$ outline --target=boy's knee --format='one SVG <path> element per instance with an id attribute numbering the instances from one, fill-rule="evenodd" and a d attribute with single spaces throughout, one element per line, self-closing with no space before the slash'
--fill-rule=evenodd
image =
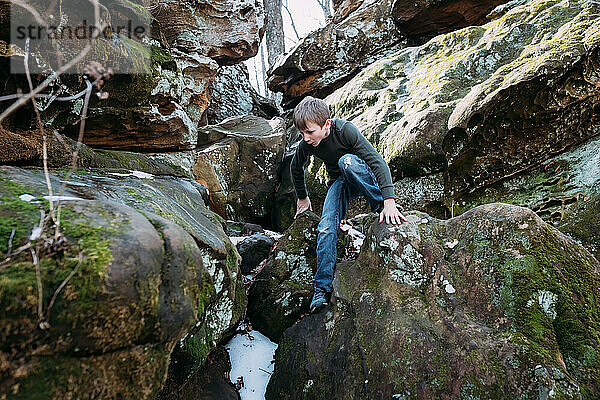
<path id="1" fill-rule="evenodd" d="M 352 154 L 344 154 L 338 161 L 338 166 L 342 172 L 343 171 L 349 169 L 356 165 L 356 164 L 359 159 L 356 155 Z"/>
<path id="2" fill-rule="evenodd" d="M 317 230 L 320 235 L 332 234 L 336 233 L 337 223 L 334 218 L 323 218 L 318 225 Z"/>

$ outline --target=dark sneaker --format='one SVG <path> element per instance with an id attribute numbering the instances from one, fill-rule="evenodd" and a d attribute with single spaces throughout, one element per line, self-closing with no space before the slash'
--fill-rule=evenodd
<path id="1" fill-rule="evenodd" d="M 324 307 L 328 305 L 330 296 L 330 293 L 328 293 L 320 291 L 315 291 L 310 306 L 310 313 L 314 313 L 320 310 Z"/>

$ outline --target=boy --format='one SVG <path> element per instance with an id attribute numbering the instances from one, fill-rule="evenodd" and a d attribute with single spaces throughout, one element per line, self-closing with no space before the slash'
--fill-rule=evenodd
<path id="1" fill-rule="evenodd" d="M 379 213 L 379 222 L 385 221 L 389 224 L 399 224 L 407 219 L 398 211 L 395 202 L 391 175 L 388 165 L 356 127 L 352 123 L 339 119 L 331 119 L 327 104 L 322 100 L 307 96 L 295 107 L 293 117 L 294 123 L 304 138 L 299 144 L 291 163 L 291 172 L 298 200 L 296 216 L 307 210 L 313 210 L 306 190 L 303 167 L 310 154 L 320 158 L 325 164 L 329 177 L 328 190 L 323 206 L 321 220 L 318 226 L 317 253 L 317 269 L 314 279 L 314 293 L 310 307 L 312 314 L 328 304 L 331 294 L 333 277 L 337 256 L 336 243 L 341 221 L 351 200 L 361 195 L 365 197 L 373 212 Z"/>

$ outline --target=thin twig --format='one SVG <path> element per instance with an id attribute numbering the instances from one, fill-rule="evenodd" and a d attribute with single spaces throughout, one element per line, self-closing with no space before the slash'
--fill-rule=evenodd
<path id="1" fill-rule="evenodd" d="M 289 9 L 286 0 L 286 4 L 282 4 L 283 8 L 286 10 L 289 15 L 289 16 L 293 30 L 296 36 L 298 42 L 300 39 L 300 38 L 296 28 L 292 14 Z"/>
<path id="2" fill-rule="evenodd" d="M 35 97 L 31 97 L 31 99 L 36 116 L 37 120 L 37 125 L 39 130 L 42 135 L 43 139 L 43 162 L 45 178 L 49 193 L 49 203 L 50 215 L 53 220 L 55 220 L 54 215 L 54 210 L 52 198 L 52 187 L 49 178 L 48 170 L 47 165 L 47 137 L 43 125 L 39 111 L 36 104 Z M 31 38 L 27 37 L 25 43 L 25 50 L 24 65 L 27 79 L 30 90 L 30 92 L 33 91 L 33 86 L 30 73 L 29 66 L 29 58 L 30 50 L 29 52 L 30 39 Z M 42 227 L 41 223 L 39 227 Z"/>
<path id="3" fill-rule="evenodd" d="M 8 257 L 0 263 L 0 270 L 1 270 L 11 265 L 10 262 L 11 261 L 13 256 L 15 256 L 28 249 L 32 246 L 28 243 L 20 247 Z"/>
<path id="4" fill-rule="evenodd" d="M 52 102 L 53 101 L 70 101 L 75 100 L 83 96 L 88 91 L 85 89 L 74 95 L 62 97 L 55 97 L 55 95 L 43 94 L 38 94 L 32 97 L 35 98 L 45 98 L 43 99 L 53 98 Z M 0 101 L 3 101 L 15 99 L 25 96 L 25 94 L 21 93 L 8 95 L 0 96 Z"/>
<path id="5" fill-rule="evenodd" d="M 56 299 L 61 290 L 65 287 L 68 282 L 75 274 L 81 265 L 83 258 L 83 253 L 84 252 L 80 251 L 78 257 L 78 263 L 68 276 L 65 278 L 61 284 L 56 290 L 47 308 L 46 316 L 46 320 L 49 321 L 50 311 L 55 302 Z"/>

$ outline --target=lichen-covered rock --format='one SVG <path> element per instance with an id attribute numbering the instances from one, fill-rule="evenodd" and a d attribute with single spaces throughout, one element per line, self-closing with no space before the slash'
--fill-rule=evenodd
<path id="1" fill-rule="evenodd" d="M 255 89 L 251 86 L 246 65 L 242 63 L 236 65 L 220 67 L 218 72 L 212 84 L 211 103 L 207 111 L 207 121 L 209 125 L 217 124 L 228 118 L 249 114 L 268 119 L 278 116 L 279 111 L 275 102 L 258 94 Z"/>
<path id="2" fill-rule="evenodd" d="M 237 323 L 245 306 L 245 295 L 238 272 L 239 255 L 223 231 L 220 220 L 204 206 L 201 194 L 191 181 L 175 178 L 161 178 L 139 172 L 88 170 L 68 176 L 53 171 L 49 176 L 55 194 L 63 195 L 60 230 L 68 240 L 54 243 L 49 232 L 36 248 L 42 286 L 44 321 L 38 321 L 38 294 L 35 269 L 28 251 L 15 255 L 3 267 L 0 284 L 2 346 L 2 392 L 14 392 L 17 398 L 29 397 L 18 387 L 29 387 L 38 379 L 54 383 L 44 389 L 50 398 L 93 397 L 100 392 L 104 398 L 153 398 L 163 384 L 173 347 L 201 366 L 210 350 Z M 13 251 L 26 243 L 40 219 L 40 207 L 49 210 L 46 201 L 41 197 L 47 190 L 42 171 L 3 167 L 0 171 L 0 251 L 6 255 L 10 245 Z M 54 292 L 65 278 L 77 266 L 79 251 L 84 258 L 78 270 L 59 295 L 49 313 L 47 307 Z M 39 322 L 48 322 L 51 326 L 45 330 L 38 329 Z M 54 358 L 62 361 L 57 368 L 53 363 Z"/>
<path id="3" fill-rule="evenodd" d="M 152 155 L 123 151 L 94 149 L 84 144 L 79 143 L 63 135 L 57 134 L 47 138 L 47 165 L 51 168 L 57 168 L 70 167 L 73 162 L 73 154 L 77 151 L 76 163 L 77 167 L 84 168 L 109 169 L 122 169 L 133 170 L 158 175 L 168 175 L 180 177 L 191 177 L 191 168 L 193 164 L 191 160 L 187 163 L 182 162 L 175 157 L 169 157 L 169 153 Z M 39 131 L 31 131 L 15 133 L 0 129 L 0 137 L 5 140 L 5 145 L 0 152 L 0 163 L 7 165 L 21 165 L 25 163 L 31 166 L 43 167 L 43 138 Z M 180 156 L 187 153 L 174 153 Z"/>
<path id="4" fill-rule="evenodd" d="M 316 271 L 316 250 L 317 228 L 320 218 L 308 211 L 300 215 L 278 241 L 264 267 L 256 277 L 248 296 L 248 316 L 254 328 L 258 330 L 272 340 L 277 342 L 283 331 L 295 323 L 302 314 L 308 312 L 313 288 L 313 278 Z"/>
<path id="5" fill-rule="evenodd" d="M 377 147 L 388 161 L 396 180 L 409 176 L 422 176 L 446 171 L 446 192 L 451 195 L 468 191 L 487 185 L 535 165 L 570 146 L 581 143 L 597 133 L 600 91 L 598 58 L 600 11 L 598 4 L 587 0 L 562 2 L 535 0 L 514 8 L 501 17 L 481 27 L 471 27 L 437 37 L 420 47 L 409 48 L 375 62 L 327 99 L 336 117 L 351 119 Z"/>
<path id="6" fill-rule="evenodd" d="M 498 203 L 478 207 L 447 221 L 437 220 L 419 212 L 410 212 L 407 223 L 397 226 L 373 223 L 356 263 L 339 265 L 336 272 L 334 304 L 316 315 L 304 319 L 284 333 L 277 350 L 275 370 L 267 389 L 266 399 L 332 398 L 337 399 L 384 398 L 423 399 L 428 398 L 536 398 L 593 399 L 600 393 L 600 278 L 598 261 L 581 246 L 545 223 L 529 209 Z"/>
<path id="7" fill-rule="evenodd" d="M 196 180 L 208 188 L 210 195 L 210 208 L 226 219 L 259 223 L 268 222 L 272 201 L 277 183 L 277 176 L 285 146 L 285 132 L 283 120 L 279 118 L 268 120 L 252 116 L 244 116 L 228 119 L 217 125 L 201 128 L 199 145 L 204 147 L 199 149 L 193 173 Z"/>
<path id="8" fill-rule="evenodd" d="M 346 0 L 333 2 L 335 13 L 333 19 L 324 27 L 310 34 L 285 56 L 274 65 L 269 73 L 269 86 L 271 90 L 283 92 L 283 104 L 288 108 L 295 105 L 305 94 L 322 98 L 331 93 L 349 80 L 361 70 L 375 61 L 393 53 L 408 43 L 421 44 L 438 34 L 452 31 L 471 25 L 477 25 L 487 22 L 486 15 L 496 6 L 506 0 L 473 0 L 427 1 L 391 0 L 380 1 L 366 0 Z"/>
<path id="9" fill-rule="evenodd" d="M 597 216 L 600 197 L 600 137 L 596 137 L 577 147 L 552 158 L 540 165 L 497 183 L 456 198 L 453 205 L 447 204 L 448 210 L 458 215 L 478 205 L 499 201 L 530 208 L 546 221 L 580 242 L 600 260 L 600 226 Z"/>

